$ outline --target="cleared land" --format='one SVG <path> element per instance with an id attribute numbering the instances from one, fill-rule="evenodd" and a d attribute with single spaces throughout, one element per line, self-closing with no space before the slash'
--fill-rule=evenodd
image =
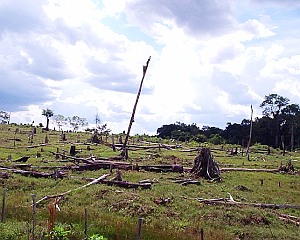
<path id="1" fill-rule="evenodd" d="M 283 156 L 279 150 L 271 149 L 271 154 L 267 156 L 267 146 L 253 145 L 249 159 L 239 151 L 236 155 L 230 155 L 230 150 L 237 146 L 212 146 L 193 143 L 179 143 L 180 147 L 174 148 L 175 143 L 145 136 L 135 136 L 130 139 L 129 159 L 125 161 L 131 166 L 139 166 L 139 171 L 129 168 L 121 170 L 121 180 L 133 183 L 151 183 L 151 188 L 129 188 L 108 184 L 102 181 L 85 187 L 83 186 L 105 174 L 111 174 L 104 179 L 109 180 L 117 176 L 117 170 L 108 165 L 108 169 L 88 170 L 81 170 L 75 167 L 85 166 L 87 162 L 103 160 L 112 162 L 125 160 L 111 160 L 121 152 L 112 150 L 110 135 L 105 144 L 87 144 L 92 135 L 85 133 L 66 133 L 66 141 L 61 141 L 61 132 L 43 132 L 39 127 L 32 140 L 28 138 L 32 130 L 31 126 L 0 125 L 0 168 L 2 189 L 7 189 L 5 203 L 5 222 L 0 224 L 0 239 L 27 239 L 32 236 L 32 194 L 36 195 L 37 201 L 42 200 L 37 205 L 35 235 L 36 239 L 43 239 L 48 230 L 51 220 L 48 207 L 55 201 L 51 196 L 73 191 L 63 195 L 59 202 L 60 211 L 56 211 L 55 225 L 61 224 L 65 230 L 69 230 L 68 239 L 84 239 L 84 223 L 85 208 L 88 213 L 87 235 L 100 234 L 110 239 L 136 239 L 138 217 L 143 217 L 142 239 L 200 239 L 200 229 L 204 230 L 204 239 L 300 239 L 299 227 L 300 207 L 300 154 L 294 151 Z M 188 170 L 182 173 L 162 171 L 158 172 L 147 171 L 140 166 L 162 166 L 180 164 L 187 170 L 193 167 L 197 147 L 210 147 L 213 155 L 221 168 L 222 182 L 214 182 L 196 178 Z M 286 166 L 290 161 L 296 171 L 292 174 L 275 171 L 281 165 Z M 37 177 L 33 174 L 22 174 L 22 171 L 33 173 L 49 173 L 49 177 Z M 182 181 L 191 179 L 198 181 L 200 184 L 182 184 Z M 75 146 L 76 152 L 74 156 L 68 158 L 71 146 Z M 15 162 L 24 156 L 31 157 L 25 162 Z M 255 204 L 275 204 L 269 208 Z M 265 172 L 257 171 L 253 169 L 269 169 Z M 217 198 L 217 202 L 206 202 Z M 120 136 L 115 136 L 115 143 Z M 159 143 L 162 148 L 155 148 Z M 43 199 L 46 195 L 50 198 Z M 241 203 L 236 205 L 234 201 Z"/>

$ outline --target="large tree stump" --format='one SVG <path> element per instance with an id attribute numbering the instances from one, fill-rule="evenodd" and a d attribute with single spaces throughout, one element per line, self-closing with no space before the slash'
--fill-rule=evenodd
<path id="1" fill-rule="evenodd" d="M 211 155 L 210 148 L 202 148 L 197 156 L 194 161 L 194 165 L 191 171 L 193 173 L 198 177 L 202 177 L 209 180 L 221 180 L 221 177 L 218 165 L 213 159 Z"/>

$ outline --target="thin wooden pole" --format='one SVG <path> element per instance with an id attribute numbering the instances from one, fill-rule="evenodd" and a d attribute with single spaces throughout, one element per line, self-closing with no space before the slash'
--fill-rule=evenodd
<path id="1" fill-rule="evenodd" d="M 135 103 L 132 113 L 132 115 L 129 124 L 125 140 L 123 146 L 122 156 L 127 158 L 128 157 L 126 153 L 126 148 L 130 133 L 131 128 L 134 121 L 135 112 L 136 112 L 137 105 L 141 92 L 143 83 L 148 67 L 149 63 L 151 59 L 151 55 L 147 61 L 145 66 L 143 66 L 143 75 L 139 88 Z"/>
<path id="2" fill-rule="evenodd" d="M 112 148 L 115 153 L 116 150 L 115 143 L 114 136 L 113 134 L 112 137 Z"/>
<path id="3" fill-rule="evenodd" d="M 7 190 L 5 187 L 3 190 L 2 208 L 1 215 L 1 222 L 4 222 L 5 220 L 5 209 L 6 195 Z"/>
<path id="4" fill-rule="evenodd" d="M 34 194 L 32 194 L 33 205 L 32 206 L 32 213 L 33 217 L 32 222 L 32 239 L 35 240 L 35 234 L 36 218 L 36 195 Z"/>
<path id="5" fill-rule="evenodd" d="M 139 218 L 138 221 L 137 236 L 137 240 L 141 240 L 141 232 L 143 220 L 143 218 Z"/>
<path id="6" fill-rule="evenodd" d="M 204 231 L 202 227 L 200 230 L 200 240 L 204 240 Z"/>
<path id="7" fill-rule="evenodd" d="M 251 104 L 251 114 L 250 125 L 249 140 L 247 145 L 246 156 L 249 156 L 249 151 L 251 142 L 252 134 L 253 117 L 253 109 Z"/>
<path id="8" fill-rule="evenodd" d="M 88 214 L 87 209 L 85 206 L 84 213 L 84 221 L 85 219 L 84 223 L 85 225 L 84 226 L 84 230 L 85 240 L 89 239 L 88 238 L 87 234 L 87 230 L 88 226 L 87 228 L 88 224 Z"/>

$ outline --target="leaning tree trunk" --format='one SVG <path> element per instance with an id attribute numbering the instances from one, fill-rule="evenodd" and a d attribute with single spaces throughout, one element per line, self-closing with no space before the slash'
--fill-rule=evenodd
<path id="1" fill-rule="evenodd" d="M 191 171 L 193 173 L 197 176 L 200 177 L 211 180 L 221 180 L 221 177 L 218 165 L 213 159 L 211 155 L 210 148 L 202 148 L 197 156 L 194 161 L 194 165 Z"/>

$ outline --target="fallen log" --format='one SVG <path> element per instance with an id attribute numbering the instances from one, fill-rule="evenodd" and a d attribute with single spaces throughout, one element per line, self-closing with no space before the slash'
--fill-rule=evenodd
<path id="1" fill-rule="evenodd" d="M 152 149 L 163 148 L 163 146 L 161 145 L 143 146 L 144 145 L 126 145 L 126 148 L 129 149 L 133 148 L 134 149 Z M 123 144 L 114 144 L 115 147 L 123 147 Z"/>
<path id="2" fill-rule="evenodd" d="M 67 158 L 72 160 L 74 161 L 70 161 L 76 164 L 77 163 L 82 162 L 90 164 L 94 162 L 91 160 L 89 160 L 85 158 L 81 158 L 68 155 L 61 153 L 55 152 L 51 152 L 53 155 L 60 156 L 63 158 Z"/>
<path id="3" fill-rule="evenodd" d="M 37 148 L 42 146 L 46 146 L 50 144 L 43 143 L 41 144 L 35 145 L 30 145 L 25 147 L 28 148 Z"/>
<path id="4" fill-rule="evenodd" d="M 118 169 L 127 170 L 131 170 L 133 169 L 133 165 L 126 165 L 110 163 L 91 163 L 93 164 L 88 164 L 75 166 L 71 167 L 72 170 L 83 171 L 90 170 L 95 171 L 93 170 L 106 169 Z"/>
<path id="5" fill-rule="evenodd" d="M 144 179 L 146 180 L 142 180 L 137 183 L 141 183 L 139 184 L 144 183 L 152 183 L 150 184 L 154 183 L 157 183 L 158 181 L 158 179 L 151 179 L 153 180 L 149 179 Z"/>
<path id="6" fill-rule="evenodd" d="M 279 216 L 286 218 L 288 218 L 294 220 L 298 222 L 300 222 L 300 217 L 298 217 L 291 215 L 283 214 L 279 214 Z"/>
<path id="7" fill-rule="evenodd" d="M 256 172 L 279 172 L 279 169 L 262 169 L 252 168 L 254 169 L 250 168 L 220 168 L 221 173 L 222 172 L 229 171 L 241 171 Z"/>
<path id="8" fill-rule="evenodd" d="M 139 169 L 145 170 L 145 171 L 162 172 L 178 172 L 182 173 L 184 170 L 183 166 L 179 164 L 175 164 L 171 165 L 153 165 L 139 166 Z"/>
<path id="9" fill-rule="evenodd" d="M 18 159 L 14 160 L 14 162 L 25 162 L 23 163 L 27 162 L 30 157 L 31 156 L 24 156 Z"/>
<path id="10" fill-rule="evenodd" d="M 71 156 L 63 153 L 55 152 L 50 152 L 54 155 L 59 156 L 63 157 L 62 158 L 74 160 L 77 163 L 81 162 L 89 164 L 92 164 L 98 161 L 110 161 L 121 160 L 122 158 L 121 156 L 117 156 L 108 158 L 100 157 L 95 157 L 83 158 Z M 121 163 L 128 164 L 130 163 L 124 162 Z M 71 162 L 73 162 L 72 160 Z"/>
<path id="11" fill-rule="evenodd" d="M 27 169 L 32 167 L 32 164 L 16 164 L 12 166 L 14 168 Z"/>
<path id="12" fill-rule="evenodd" d="M 190 184 L 201 185 L 200 181 L 193 179 L 178 179 L 180 180 L 175 180 L 171 182 L 182 184 L 181 185 L 185 186 Z"/>
<path id="13" fill-rule="evenodd" d="M 0 172 L 0 178 L 3 179 L 8 179 L 9 178 L 9 174 L 6 172 Z"/>
<path id="14" fill-rule="evenodd" d="M 109 185 L 117 186 L 125 188 L 132 188 L 136 189 L 138 188 L 147 189 L 151 189 L 152 185 L 152 184 L 148 182 L 149 183 L 136 183 L 124 181 L 107 180 L 104 180 L 100 182 Z"/>
<path id="15" fill-rule="evenodd" d="M 15 141 L 21 142 L 22 140 L 19 138 L 9 138 L 6 140 Z"/>
<path id="16" fill-rule="evenodd" d="M 300 217 L 293 216 L 291 215 L 283 214 L 279 214 L 279 219 L 289 223 L 296 224 L 294 225 L 300 226 Z"/>
<path id="17" fill-rule="evenodd" d="M 163 144 L 159 144 L 157 145 L 151 145 L 147 146 L 139 145 L 126 145 L 126 148 L 129 149 L 133 148 L 134 149 L 157 149 L 164 148 L 170 150 L 176 149 L 179 148 L 183 147 L 180 145 L 171 145 Z M 115 147 L 123 147 L 123 144 L 114 144 Z"/>
<path id="18" fill-rule="evenodd" d="M 116 178 L 112 178 L 114 179 L 106 180 L 104 179 L 98 182 L 98 184 L 106 184 L 112 186 L 117 186 L 125 188 L 131 188 L 138 189 L 136 188 L 147 189 L 151 189 L 153 181 L 149 180 L 143 180 L 137 183 L 129 182 L 130 181 L 126 181 L 120 180 L 122 181 L 114 180 Z M 85 178 L 79 178 L 80 179 L 87 181 L 93 181 L 96 179 L 92 178 L 87 178 L 83 177 Z M 74 178 L 79 179 L 77 178 L 79 177 L 71 177 Z"/>
<path id="19" fill-rule="evenodd" d="M 37 204 L 43 201 L 50 199 L 59 197 L 63 197 L 63 196 L 75 191 L 77 191 L 94 184 L 96 184 L 103 180 L 111 174 L 105 174 L 103 175 L 98 178 L 94 179 L 90 182 L 84 185 L 74 189 L 66 191 L 66 192 L 60 194 L 52 195 L 48 195 L 42 198 L 35 203 Z"/>
<path id="20" fill-rule="evenodd" d="M 212 205 L 221 205 L 240 206 L 249 206 L 262 208 L 281 209 L 300 209 L 300 205 L 284 204 L 276 204 L 258 203 L 248 203 L 238 202 L 234 200 L 233 199 L 230 194 L 230 199 L 226 198 L 210 199 L 196 198 L 196 200 L 200 202 L 200 203 Z"/>
<path id="21" fill-rule="evenodd" d="M 181 152 L 197 152 L 201 150 L 201 148 L 194 148 L 192 149 L 188 149 L 178 150 Z"/>
<path id="22" fill-rule="evenodd" d="M 1 167 L 0 170 L 5 170 L 14 173 L 20 174 L 24 176 L 29 176 L 37 178 L 61 178 L 65 177 L 65 174 L 62 172 L 57 171 L 48 173 L 49 172 L 39 172 L 35 171 L 23 170 L 11 168 Z"/>

